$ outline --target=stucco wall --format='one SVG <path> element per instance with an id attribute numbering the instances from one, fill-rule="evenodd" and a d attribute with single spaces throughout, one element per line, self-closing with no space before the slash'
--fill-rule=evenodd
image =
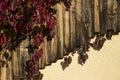
<path id="1" fill-rule="evenodd" d="M 120 35 L 116 35 L 115 37 L 114 35 L 111 41 L 106 41 L 104 46 L 100 51 L 96 51 L 91 48 L 90 47 L 90 52 L 88 53 L 89 57 L 89 58 L 86 63 L 82 66 L 77 63 L 77 55 L 78 57 L 77 53 L 73 58 L 73 60 L 69 67 L 67 68 L 63 71 L 61 67 L 60 62 L 64 60 L 60 60 L 55 63 L 54 63 L 50 66 L 47 67 L 43 70 L 40 71 L 44 74 L 43 80 L 120 80 Z"/>

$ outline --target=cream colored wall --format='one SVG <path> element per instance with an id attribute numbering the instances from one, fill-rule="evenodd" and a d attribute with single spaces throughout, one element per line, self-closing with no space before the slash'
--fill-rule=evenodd
<path id="1" fill-rule="evenodd" d="M 91 48 L 90 47 L 90 52 L 88 52 L 89 58 L 86 63 L 82 66 L 77 63 L 77 55 L 78 57 L 77 53 L 73 58 L 73 60 L 69 67 L 67 68 L 63 71 L 61 67 L 60 62 L 64 60 L 60 60 L 55 63 L 54 63 L 50 66 L 47 67 L 43 70 L 40 71 L 44 74 L 43 80 L 120 80 L 120 35 L 116 35 L 118 36 L 113 36 L 112 40 L 110 41 L 106 41 L 104 46 L 100 51 L 96 51 Z"/>

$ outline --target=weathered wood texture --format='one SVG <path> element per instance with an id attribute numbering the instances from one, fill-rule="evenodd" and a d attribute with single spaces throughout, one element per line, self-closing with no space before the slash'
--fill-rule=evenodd
<path id="1" fill-rule="evenodd" d="M 115 32 L 113 33 L 118 33 L 119 32 L 119 28 L 118 15 L 118 5 L 119 5 L 117 1 L 118 0 L 107 0 L 107 14 L 106 12 L 107 20 L 107 30 L 112 30 Z"/>
<path id="2" fill-rule="evenodd" d="M 107 0 L 99 0 L 99 12 L 100 26 L 100 31 L 101 35 L 105 34 L 106 32 L 106 26 L 107 26 L 106 22 L 107 18 L 106 20 L 107 16 L 106 17 L 107 13 L 106 15 L 107 11 L 107 7 L 106 3 L 107 5 Z"/>
<path id="3" fill-rule="evenodd" d="M 57 9 L 57 15 L 56 13 L 57 20 L 57 24 L 55 28 L 55 32 L 56 34 L 54 38 L 50 41 L 48 42 L 45 38 L 44 41 L 42 44 L 43 49 L 44 53 L 42 57 L 40 58 L 39 63 L 39 68 L 41 69 L 45 68 L 45 66 L 49 65 L 54 62 L 55 62 L 59 59 L 63 58 L 65 55 L 69 54 L 69 52 L 74 50 L 77 47 L 79 47 L 82 41 L 85 41 L 92 37 L 94 37 L 96 33 L 100 33 L 100 35 L 102 35 L 106 34 L 107 30 L 113 30 L 115 34 L 119 32 L 120 30 L 120 0 L 72 0 L 72 4 L 69 12 L 65 11 L 65 6 L 62 4 L 58 4 L 54 7 Z M 12 52 L 12 60 L 8 62 L 8 68 L 0 66 L 0 80 L 19 80 L 21 79 L 19 78 L 24 78 L 26 74 L 25 69 L 25 61 L 29 59 L 28 50 L 26 49 L 27 43 L 28 41 L 26 40 L 21 43 L 19 48 L 14 52 Z M 20 80 L 25 80 L 26 79 L 22 79 Z M 36 80 L 40 80 L 38 79 L 33 79 Z M 0 58 L 2 58 L 1 56 L 0 54 Z"/>

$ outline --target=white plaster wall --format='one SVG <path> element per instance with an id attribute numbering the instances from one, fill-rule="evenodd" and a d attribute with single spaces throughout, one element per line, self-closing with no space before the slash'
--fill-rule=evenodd
<path id="1" fill-rule="evenodd" d="M 78 57 L 77 53 L 74 57 L 72 57 L 73 60 L 69 67 L 67 68 L 63 71 L 61 67 L 60 62 L 64 60 L 60 60 L 55 63 L 54 63 L 50 66 L 48 66 L 43 70 L 40 71 L 44 74 L 43 80 L 120 80 L 120 35 L 115 35 L 117 36 L 113 36 L 111 41 L 106 41 L 104 46 L 100 51 L 96 51 L 91 48 L 90 47 L 90 52 L 88 52 L 89 58 L 86 63 L 82 66 L 77 63 L 77 55 Z"/>

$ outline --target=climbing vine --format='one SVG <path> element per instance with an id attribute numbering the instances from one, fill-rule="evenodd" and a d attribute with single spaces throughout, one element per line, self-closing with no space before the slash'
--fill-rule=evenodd
<path id="1" fill-rule="evenodd" d="M 56 24 L 56 19 L 55 15 L 57 11 L 54 7 L 56 4 L 60 4 L 62 3 L 66 6 L 66 10 L 69 10 L 71 4 L 71 0 L 0 0 L 0 52 L 5 51 L 3 56 L 7 59 L 8 59 L 9 55 L 7 52 L 8 50 L 11 51 L 15 50 L 19 45 L 21 42 L 27 38 L 29 38 L 29 45 L 27 46 L 29 55 L 30 55 L 30 61 L 29 59 L 26 63 L 26 67 L 27 77 L 30 78 L 34 77 L 34 74 L 37 72 L 39 72 L 37 68 L 36 64 L 39 60 L 43 53 L 43 49 L 38 47 L 43 43 L 43 41 L 44 37 L 45 39 L 46 37 L 47 41 L 52 40 L 55 34 L 54 32 L 54 28 Z M 2 60 L 2 65 L 5 64 L 4 60 L 3 62 Z"/>
<path id="2" fill-rule="evenodd" d="M 43 74 L 39 72 L 38 66 L 37 64 L 39 60 L 44 53 L 43 52 L 43 47 L 39 47 L 42 46 L 43 41 L 44 37 L 48 41 L 52 40 L 55 34 L 54 29 L 56 25 L 56 19 L 55 14 L 56 16 L 57 11 L 54 6 L 57 4 L 59 4 L 63 3 L 66 7 L 66 11 L 69 11 L 69 9 L 71 5 L 71 0 L 0 0 L 0 52 L 4 51 L 3 52 L 2 55 L 5 59 L 9 61 L 13 57 L 9 56 L 8 50 L 9 51 L 13 51 L 19 46 L 21 42 L 27 38 L 28 40 L 29 38 L 29 45 L 25 48 L 28 48 L 28 53 L 30 57 L 30 59 L 26 61 L 25 70 L 27 73 L 26 77 L 30 79 L 37 75 L 38 73 L 41 77 L 41 80 L 43 75 Z M 103 46 L 103 45 L 107 38 L 108 40 L 111 39 L 113 32 L 112 30 L 108 30 L 106 34 L 106 38 L 98 34 L 97 35 L 95 41 L 92 43 L 91 44 L 89 40 L 87 41 L 81 41 L 80 46 L 72 52 L 72 57 L 77 52 L 79 56 L 78 57 L 78 63 L 82 65 L 85 63 L 88 58 L 88 54 L 87 53 L 89 50 L 90 46 L 94 48 L 96 50 L 100 50 Z M 64 61 L 62 62 L 61 63 L 63 70 L 67 67 L 68 67 L 72 60 L 71 56 L 66 56 L 65 58 L 64 56 Z M 7 61 L 4 61 L 0 60 L 3 66 L 5 65 L 3 64 L 7 64 Z M 84 28 L 86 28 L 85 26 Z M 1 56 L 1 52 L 0 54 Z"/>

